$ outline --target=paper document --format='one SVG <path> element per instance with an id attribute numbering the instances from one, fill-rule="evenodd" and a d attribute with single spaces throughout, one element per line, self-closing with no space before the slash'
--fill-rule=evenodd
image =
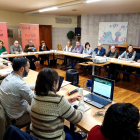
<path id="1" fill-rule="evenodd" d="M 136 63 L 138 62 L 132 64 L 139 65 L 140 65 L 140 63 Z"/>
<path id="2" fill-rule="evenodd" d="M 71 83 L 72 82 L 66 81 L 64 80 L 61 86 L 62 87 L 67 85 Z"/>
<path id="3" fill-rule="evenodd" d="M 86 111 L 92 107 L 90 106 L 85 104 L 85 110 L 83 111 Z M 79 105 L 79 101 L 77 101 L 71 104 L 73 107 L 74 105 L 78 106 Z"/>
<path id="4" fill-rule="evenodd" d="M 2 75 L 6 75 L 11 73 L 13 70 L 11 69 L 2 69 L 4 70 L 0 70 L 0 74 Z"/>
<path id="5" fill-rule="evenodd" d="M 120 61 L 126 61 L 128 60 L 123 60 L 117 59 Z"/>

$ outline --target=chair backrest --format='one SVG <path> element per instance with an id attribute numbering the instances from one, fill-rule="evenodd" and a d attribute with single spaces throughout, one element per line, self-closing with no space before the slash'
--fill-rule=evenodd
<path id="1" fill-rule="evenodd" d="M 62 51 L 62 45 L 60 44 L 57 45 L 58 50 Z"/>
<path id="2" fill-rule="evenodd" d="M 123 46 L 127 46 L 127 42 L 125 42 L 124 41 Z"/>
<path id="3" fill-rule="evenodd" d="M 11 126 L 11 121 L 10 120 L 6 114 L 4 109 L 3 108 L 1 104 L 0 105 L 0 140 L 3 140 L 3 137 L 5 132 L 7 128 L 7 126 L 8 128 L 10 124 Z"/>

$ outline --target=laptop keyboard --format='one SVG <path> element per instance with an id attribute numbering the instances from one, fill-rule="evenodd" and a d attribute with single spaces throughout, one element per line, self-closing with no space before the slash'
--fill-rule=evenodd
<path id="1" fill-rule="evenodd" d="M 100 104 L 104 106 L 110 103 L 110 101 L 103 99 L 92 94 L 88 94 L 84 96 L 84 101 L 93 105 L 97 104 L 95 103 Z"/>

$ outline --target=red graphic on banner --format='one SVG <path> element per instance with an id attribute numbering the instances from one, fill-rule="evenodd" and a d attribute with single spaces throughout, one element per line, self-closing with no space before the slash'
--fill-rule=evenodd
<path id="1" fill-rule="evenodd" d="M 3 40 L 4 42 L 4 44 L 8 53 L 9 53 L 8 39 L 7 30 L 7 23 L 0 22 L 0 40 Z"/>
<path id="2" fill-rule="evenodd" d="M 22 45 L 22 47 L 23 51 L 26 45 L 27 45 L 29 40 L 32 40 L 34 47 L 35 45 L 36 50 L 38 50 L 40 44 L 39 41 L 40 43 L 39 38 L 39 25 L 37 24 L 20 24 L 21 31 Z"/>

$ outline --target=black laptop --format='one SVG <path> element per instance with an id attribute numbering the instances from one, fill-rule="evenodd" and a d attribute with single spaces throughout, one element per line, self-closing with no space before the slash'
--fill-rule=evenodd
<path id="1" fill-rule="evenodd" d="M 63 82 L 64 79 L 65 78 L 60 76 L 59 83 L 57 91 L 59 91 Z"/>
<path id="2" fill-rule="evenodd" d="M 93 74 L 92 79 L 92 84 L 91 93 L 88 94 L 84 96 L 84 101 L 92 105 L 97 107 L 98 108 L 102 108 L 107 105 L 113 101 L 114 88 L 115 82 L 114 80 L 107 79 L 102 77 L 94 76 Z"/>

